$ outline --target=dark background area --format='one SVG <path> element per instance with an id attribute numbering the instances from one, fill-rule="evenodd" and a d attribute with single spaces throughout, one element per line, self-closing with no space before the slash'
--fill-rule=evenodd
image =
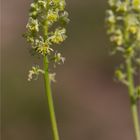
<path id="1" fill-rule="evenodd" d="M 57 119 L 60 133 L 61 140 L 134 140 L 133 129 L 128 95 L 127 93 L 127 89 L 120 84 L 116 84 L 113 80 L 115 69 L 119 63 L 119 59 L 114 56 L 109 56 L 109 48 L 111 45 L 107 36 L 104 21 L 107 4 L 107 0 L 67 0 L 67 9 L 69 13 L 71 21 L 68 26 L 67 30 L 69 38 L 65 41 L 64 46 L 61 51 L 66 58 L 65 64 L 57 67 L 56 69 L 57 77 L 56 75 L 57 83 L 52 85 Z M 33 64 L 42 63 L 42 60 L 39 60 L 31 56 L 28 51 L 28 46 L 25 39 L 21 36 L 25 32 L 25 28 L 28 18 L 28 11 L 31 1 L 23 0 L 2 0 L 1 27 L 1 46 L 2 44 L 1 53 L 1 85 L 2 93 L 1 98 L 2 128 L 1 132 L 2 140 L 52 140 L 52 136 L 50 120 L 48 112 L 48 107 L 44 90 L 43 79 L 41 75 L 37 81 L 28 82 L 27 79 L 28 72 L 31 68 Z"/>

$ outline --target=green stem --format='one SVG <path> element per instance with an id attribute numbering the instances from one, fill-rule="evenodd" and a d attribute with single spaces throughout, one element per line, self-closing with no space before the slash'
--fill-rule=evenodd
<path id="1" fill-rule="evenodd" d="M 127 70 L 127 76 L 129 84 L 128 86 L 129 94 L 131 102 L 131 109 L 133 121 L 134 128 L 136 140 L 140 140 L 140 131 L 139 122 L 138 113 L 137 100 L 135 96 L 135 92 L 134 81 L 132 67 L 132 62 L 131 57 L 129 57 L 126 62 Z"/>
<path id="2" fill-rule="evenodd" d="M 54 140 L 59 140 L 59 135 L 58 131 L 56 118 L 55 113 L 54 107 L 52 94 L 51 89 L 51 85 L 49 77 L 48 66 L 48 60 L 47 56 L 44 56 L 44 66 L 45 74 L 44 79 L 45 77 L 45 89 L 48 100 L 48 103 L 50 115 L 52 127 Z"/>

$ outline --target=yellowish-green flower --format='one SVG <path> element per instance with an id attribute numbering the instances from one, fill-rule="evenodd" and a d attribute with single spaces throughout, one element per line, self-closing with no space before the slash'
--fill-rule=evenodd
<path id="1" fill-rule="evenodd" d="M 29 81 L 31 81 L 33 78 L 34 75 L 36 77 L 34 79 L 36 80 L 37 79 L 39 74 L 42 73 L 40 74 L 44 74 L 44 71 L 43 70 L 38 67 L 40 66 L 33 66 L 31 70 L 29 71 L 28 80 Z"/>
<path id="2" fill-rule="evenodd" d="M 64 28 L 62 29 L 57 29 L 54 33 L 49 39 L 52 43 L 56 44 L 60 44 L 61 43 L 66 39 L 66 34 L 65 36 L 66 30 Z"/>
<path id="3" fill-rule="evenodd" d="M 130 33 L 135 34 L 136 34 L 138 30 L 137 26 L 133 25 L 129 27 L 128 30 Z"/>
<path id="4" fill-rule="evenodd" d="M 50 24 L 56 22 L 59 17 L 58 12 L 59 11 L 53 11 L 49 10 L 48 14 L 47 19 L 50 23 Z"/>
<path id="5" fill-rule="evenodd" d="M 117 30 L 115 35 L 111 36 L 110 40 L 112 40 L 110 41 L 114 43 L 118 46 L 121 46 L 123 43 L 123 35 L 121 31 L 122 30 Z"/>
<path id="6" fill-rule="evenodd" d="M 140 11 L 140 0 L 132 0 L 132 4 L 134 9 L 138 11 Z"/>
<path id="7" fill-rule="evenodd" d="M 39 25 L 38 20 L 31 18 L 29 18 L 29 22 L 26 27 L 29 32 L 39 32 Z"/>

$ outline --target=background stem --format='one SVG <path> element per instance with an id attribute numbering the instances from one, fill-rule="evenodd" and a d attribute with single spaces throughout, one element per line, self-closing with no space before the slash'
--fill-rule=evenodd
<path id="1" fill-rule="evenodd" d="M 45 77 L 45 89 L 48 100 L 48 103 L 50 115 L 52 127 L 54 140 L 59 140 L 59 136 L 58 131 L 56 119 L 54 108 L 53 99 L 51 89 L 51 85 L 49 77 L 48 66 L 48 60 L 47 56 L 44 56 L 44 66 L 45 74 L 44 79 Z"/>
<path id="2" fill-rule="evenodd" d="M 131 103 L 131 109 L 133 121 L 134 128 L 136 140 L 140 140 L 140 129 L 139 124 L 138 111 L 137 100 L 135 96 L 134 80 L 133 78 L 132 63 L 131 57 L 129 57 L 126 62 L 127 72 L 127 76 L 129 84 L 128 87 L 130 97 Z"/>

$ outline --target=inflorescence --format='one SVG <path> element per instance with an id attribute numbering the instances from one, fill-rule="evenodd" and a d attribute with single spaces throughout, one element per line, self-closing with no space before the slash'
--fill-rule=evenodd
<path id="1" fill-rule="evenodd" d="M 139 71 L 140 65 L 140 0 L 109 0 L 109 10 L 107 10 L 107 14 L 106 21 L 108 28 L 108 33 L 110 36 L 110 40 L 113 44 L 113 53 L 120 52 L 125 60 L 126 61 L 129 59 L 131 59 L 133 63 L 133 67 L 131 68 L 131 72 L 132 70 L 134 75 L 136 73 Z M 124 64 L 121 64 L 119 68 L 116 71 L 116 75 L 119 80 L 126 85 L 129 86 L 128 84 L 128 80 L 126 74 L 126 69 Z M 139 85 L 136 89 L 137 94 L 140 98 L 140 88 Z"/>
<path id="2" fill-rule="evenodd" d="M 41 56 L 45 57 L 44 56 L 48 57 L 50 63 L 51 60 L 54 64 L 60 64 L 62 61 L 63 63 L 65 59 L 66 58 L 62 57 L 61 53 L 57 51 L 57 49 L 56 45 L 60 45 L 67 37 L 66 35 L 66 31 L 65 27 L 69 21 L 67 11 L 65 11 L 65 7 L 66 5 L 65 0 L 34 0 L 34 1 L 31 5 L 30 9 L 29 18 L 26 28 L 27 30 L 24 36 L 27 40 L 27 41 L 31 46 L 32 53 Z M 37 76 L 41 73 L 45 73 L 38 67 L 40 66 L 33 66 L 31 71 L 30 69 L 28 78 L 29 82 L 33 77 L 34 74 L 35 78 Z"/>

